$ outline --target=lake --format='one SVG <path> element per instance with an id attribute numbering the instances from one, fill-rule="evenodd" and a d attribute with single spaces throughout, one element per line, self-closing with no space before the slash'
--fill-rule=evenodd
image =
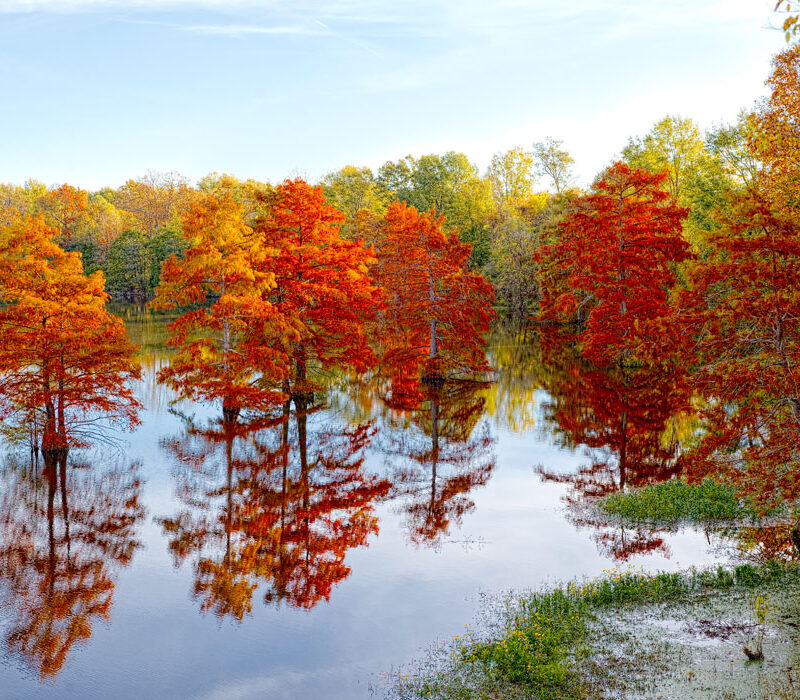
<path id="1" fill-rule="evenodd" d="M 118 443 L 71 451 L 64 474 L 33 463 L 25 446 L 7 445 L 0 475 L 0 696 L 7 698 L 367 698 L 377 696 L 398 665 L 424 655 L 429 645 L 464 632 L 488 595 L 602 573 L 612 567 L 669 570 L 710 563 L 726 556 L 722 539 L 692 529 L 657 533 L 630 531 L 601 521 L 586 500 L 623 488 L 672 477 L 692 420 L 679 377 L 617 375 L 592 368 L 556 340 L 496 331 L 488 351 L 493 376 L 428 386 L 422 396 L 406 396 L 376 383 L 327 376 L 328 393 L 277 408 L 270 416 L 241 416 L 234 426 L 221 420 L 218 407 L 172 402 L 173 395 L 156 381 L 156 371 L 168 362 L 163 319 L 131 311 L 125 315 L 131 337 L 140 344 L 143 375 L 135 390 L 144 407 L 137 431 L 113 437 Z"/>

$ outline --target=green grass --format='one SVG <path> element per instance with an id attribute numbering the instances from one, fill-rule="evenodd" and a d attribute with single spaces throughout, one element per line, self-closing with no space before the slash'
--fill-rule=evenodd
<path id="1" fill-rule="evenodd" d="M 598 506 L 604 512 L 632 522 L 671 525 L 682 521 L 697 522 L 744 520 L 757 520 L 757 513 L 738 498 L 733 488 L 709 479 L 697 484 L 689 484 L 680 480 L 672 480 L 621 493 L 612 494 L 599 501 Z"/>
<path id="2" fill-rule="evenodd" d="M 732 569 L 649 574 L 631 573 L 611 574 L 596 580 L 580 583 L 573 582 L 544 592 L 536 592 L 523 596 L 509 613 L 501 632 L 490 639 L 456 639 L 449 649 L 449 654 L 442 665 L 410 676 L 399 676 L 394 695 L 403 698 L 473 699 L 498 697 L 511 698 L 560 698 L 567 700 L 597 696 L 606 671 L 591 662 L 599 640 L 593 638 L 592 620 L 607 610 L 687 599 L 695 595 L 734 589 L 749 590 L 768 585 L 781 585 L 785 579 L 800 580 L 800 571 L 793 565 L 771 562 L 760 566 L 745 564 Z"/>

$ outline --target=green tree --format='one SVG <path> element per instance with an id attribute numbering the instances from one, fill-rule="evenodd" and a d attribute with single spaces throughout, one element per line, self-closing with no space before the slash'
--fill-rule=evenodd
<path id="1" fill-rule="evenodd" d="M 107 284 L 107 290 L 114 298 L 134 303 L 141 303 L 147 300 L 149 291 L 151 287 L 149 275 L 150 269 L 150 262 L 147 249 L 147 238 L 142 232 L 129 229 L 121 234 L 110 246 L 108 263 L 106 272 Z"/>
<path id="2" fill-rule="evenodd" d="M 155 295 L 155 289 L 160 284 L 161 270 L 163 263 L 173 255 L 179 259 L 183 257 L 187 248 L 187 243 L 177 222 L 175 222 L 155 232 L 157 233 L 145 243 L 145 252 L 147 264 L 147 297 L 151 300 Z"/>
<path id="3" fill-rule="evenodd" d="M 496 154 L 492 158 L 487 173 L 495 200 L 499 206 L 507 202 L 518 203 L 529 197 L 532 193 L 532 187 L 535 177 L 535 162 L 533 154 L 520 147 L 516 147 L 505 152 Z"/>
<path id="4" fill-rule="evenodd" d="M 367 211 L 380 216 L 385 212 L 386 204 L 381 195 L 380 187 L 371 169 L 367 167 L 359 167 L 348 165 L 341 169 L 327 174 L 321 181 L 326 200 L 345 215 L 346 220 L 341 230 L 344 238 L 355 238 L 359 212 Z"/>
<path id="5" fill-rule="evenodd" d="M 62 243 L 62 248 L 66 251 L 75 251 L 80 253 L 85 274 L 91 274 L 102 269 L 101 261 L 104 256 L 100 250 L 95 236 L 90 232 L 84 232 L 74 237 L 70 241 Z"/>
<path id="6" fill-rule="evenodd" d="M 416 159 L 409 155 L 396 163 L 388 162 L 379 169 L 377 180 L 378 186 L 387 200 L 395 199 L 406 202 L 421 212 L 433 212 L 436 216 L 445 215 L 445 228 L 448 232 L 457 231 L 460 239 L 472 245 L 471 265 L 479 267 L 485 266 L 489 257 L 489 218 L 494 210 L 490 182 L 485 178 L 481 178 L 477 169 L 464 154 L 451 151 L 443 155 L 426 155 Z"/>
<path id="7" fill-rule="evenodd" d="M 709 153 L 719 161 L 726 175 L 739 185 L 748 186 L 753 184 L 761 167 L 760 162 L 747 142 L 754 137 L 754 128 L 747 113 L 741 112 L 736 123 L 732 125 L 722 124 L 715 127 L 708 131 L 706 135 L 706 145 Z"/>
<path id="8" fill-rule="evenodd" d="M 567 151 L 562 148 L 563 142 L 548 136 L 543 142 L 537 142 L 533 144 L 533 154 L 535 161 L 535 173 L 541 177 L 549 177 L 552 181 L 557 194 L 561 194 L 567 189 L 572 178 L 572 172 L 571 168 L 574 163 L 573 159 Z"/>
<path id="9" fill-rule="evenodd" d="M 697 127 L 691 119 L 668 116 L 656 123 L 644 137 L 631 139 L 622 152 L 623 160 L 634 168 L 646 170 L 654 174 L 665 172 L 667 176 L 662 187 L 671 194 L 679 206 L 689 208 L 689 215 L 684 225 L 684 236 L 702 256 L 708 254 L 708 239 L 714 228 L 712 216 L 714 210 L 728 201 L 728 192 L 733 181 L 726 176 L 724 163 L 710 152 Z"/>

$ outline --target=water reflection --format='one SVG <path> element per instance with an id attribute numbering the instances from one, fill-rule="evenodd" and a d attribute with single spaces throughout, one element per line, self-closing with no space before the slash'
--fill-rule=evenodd
<path id="1" fill-rule="evenodd" d="M 669 362 L 640 368 L 611 367 L 599 368 L 579 357 L 573 345 L 557 334 L 544 332 L 541 343 L 544 385 L 549 397 L 543 406 L 547 427 L 560 445 L 573 449 L 582 446 L 586 462 L 568 474 L 541 465 L 538 470 L 543 479 L 568 485 L 570 490 L 565 497 L 571 519 L 577 526 L 592 528 L 599 547 L 606 555 L 623 561 L 634 555 L 657 551 L 669 553 L 662 533 L 625 528 L 598 517 L 590 506 L 592 501 L 615 492 L 661 482 L 679 475 L 683 469 L 683 448 L 692 435 L 690 396 L 685 369 Z"/>
<path id="2" fill-rule="evenodd" d="M 3 486 L 0 505 L 0 585 L 9 615 L 6 643 L 8 650 L 43 678 L 54 678 L 66 661 L 73 646 L 88 641 L 95 621 L 109 619 L 117 572 L 129 564 L 140 544 L 135 530 L 145 511 L 140 502 L 140 482 L 134 469 L 114 468 L 99 472 L 87 464 L 68 463 L 67 455 L 45 455 L 41 470 L 8 462 L 3 471 Z"/>
<path id="3" fill-rule="evenodd" d="M 495 369 L 494 380 L 485 393 L 487 413 L 492 416 L 496 425 L 515 433 L 527 433 L 535 427 L 536 393 L 541 387 L 541 376 L 542 362 L 540 348 L 535 332 L 528 329 L 511 328 L 497 328 L 493 334 L 488 361 Z"/>
<path id="4" fill-rule="evenodd" d="M 401 501 L 410 540 L 414 543 L 436 546 L 449 534 L 451 524 L 460 525 L 462 517 L 474 508 L 474 502 L 469 495 L 472 490 L 487 483 L 495 467 L 494 442 L 487 424 L 481 424 L 486 404 L 484 382 L 462 380 L 403 382 L 395 378 L 390 391 L 383 396 L 387 406 L 401 412 L 411 422 L 407 428 L 387 429 L 382 436 L 382 448 L 388 458 L 394 484 L 393 495 Z"/>
<path id="5" fill-rule="evenodd" d="M 155 636 L 172 625 L 187 648 L 196 641 L 198 658 L 211 670 L 220 652 L 196 611 L 241 622 L 263 605 L 315 611 L 304 625 L 278 625 L 290 644 L 267 625 L 240 632 L 238 625 L 222 629 L 230 657 L 249 658 L 242 650 L 255 637 L 302 670 L 323 664 L 332 645 L 355 640 L 333 638 L 364 609 L 364 629 L 398 630 L 406 619 L 436 618 L 462 582 L 465 594 L 482 586 L 537 585 L 539 575 L 579 576 L 605 566 L 587 535 L 578 537 L 551 504 L 566 492 L 569 519 L 580 528 L 589 528 L 603 555 L 621 559 L 637 554 L 667 552 L 672 539 L 665 533 L 619 527 L 596 519 L 583 504 L 599 495 L 671 477 L 681 469 L 681 456 L 695 429 L 681 373 L 661 367 L 643 372 L 598 370 L 580 359 L 568 339 L 512 333 L 499 339 L 489 355 L 496 381 L 419 381 L 416 372 L 400 366 L 386 376 L 358 378 L 337 376 L 327 397 L 296 396 L 270 414 L 191 420 L 166 413 L 175 394 L 153 379 L 170 358 L 160 347 L 160 321 L 133 318 L 134 334 L 142 344 L 143 377 L 135 389 L 149 412 L 134 444 L 148 470 L 149 497 L 159 499 L 157 527 L 146 530 L 154 562 L 167 549 L 187 580 L 144 566 L 131 573 L 130 586 L 146 591 L 153 575 L 167 583 L 150 597 L 169 615 L 148 618 L 148 634 Z M 7 647 L 39 675 L 53 677 L 78 643 L 89 638 L 94 620 L 107 618 L 118 574 L 139 546 L 135 531 L 142 517 L 136 473 L 67 468 L 64 491 L 58 464 L 42 467 L 40 475 L 23 466 L 5 469 L 0 500 L 0 591 L 10 613 Z M 490 548 L 465 555 L 456 547 L 439 547 L 469 523 Z M 161 674 L 185 677 L 195 672 L 194 666 L 165 654 Z M 126 609 L 118 607 L 110 638 L 124 650 Z M 512 503 L 509 513 L 479 512 L 482 498 Z M 280 660 L 247 669 L 247 673 L 271 673 L 282 682 Z M 421 644 L 438 632 L 437 621 L 406 644 Z M 419 597 L 405 595 L 409 570 L 419 579 Z M 228 668 L 206 673 L 221 685 L 236 677 Z M 539 471 L 550 487 L 531 476 L 530 465 L 546 458 L 553 459 Z M 297 697 L 327 697 L 327 686 L 310 686 Z M 469 612 L 461 607 L 449 619 L 457 632 Z M 354 575 L 354 549 L 372 547 Z M 763 532 L 753 536 L 752 552 L 768 549 Z M 188 588 L 196 597 L 188 619 L 182 606 Z M 581 553 L 564 565 L 562 541 Z M 130 596 L 127 617 L 141 615 L 136 596 Z M 96 671 L 91 662 L 71 663 L 74 672 Z M 537 553 L 525 564 L 514 558 L 521 550 Z M 369 645 L 394 658 L 378 640 Z M 350 686 L 335 697 L 356 697 Z M 341 604 L 320 610 L 335 595 Z M 374 544 L 380 528 L 387 537 Z M 174 489 L 176 501 L 163 505 Z M 396 525 L 405 537 L 392 537 Z M 131 693 L 145 686 L 139 678 Z"/>
<path id="6" fill-rule="evenodd" d="M 772 560 L 791 561 L 798 558 L 798 550 L 792 540 L 792 523 L 779 522 L 764 526 L 736 527 L 719 529 L 718 533 L 724 540 L 732 544 L 734 552 L 737 557 L 746 559 L 758 564 L 762 564 Z"/>
<path id="7" fill-rule="evenodd" d="M 351 548 L 368 545 L 368 538 L 379 531 L 374 505 L 389 494 L 390 483 L 365 471 L 365 451 L 375 431 L 369 423 L 346 427 L 331 422 L 307 396 L 295 396 L 277 415 L 248 420 L 239 418 L 216 421 L 201 429 L 190 424 L 182 435 L 162 443 L 175 459 L 179 496 L 185 507 L 178 515 L 160 520 L 176 565 L 192 559 L 194 572 L 194 592 L 203 610 L 240 620 L 251 611 L 254 592 L 261 587 L 265 603 L 285 601 L 291 606 L 308 609 L 329 598 L 334 587 L 351 573 L 344 559 Z"/>

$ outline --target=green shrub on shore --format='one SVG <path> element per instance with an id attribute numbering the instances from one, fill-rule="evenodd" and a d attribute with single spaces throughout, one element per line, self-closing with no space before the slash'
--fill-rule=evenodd
<path id="1" fill-rule="evenodd" d="M 630 491 L 612 494 L 602 499 L 597 506 L 604 512 L 632 522 L 643 523 L 674 524 L 682 521 L 701 522 L 732 520 L 755 520 L 758 514 L 747 504 L 741 501 L 732 487 L 708 479 L 698 484 L 688 484 L 681 480 L 675 479 Z"/>

